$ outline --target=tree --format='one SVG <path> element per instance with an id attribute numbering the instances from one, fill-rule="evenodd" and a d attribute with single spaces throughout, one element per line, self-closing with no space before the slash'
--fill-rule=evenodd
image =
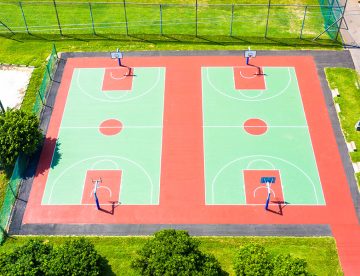
<path id="1" fill-rule="evenodd" d="M 48 244 L 38 240 L 30 240 L 23 245 L 18 247 L 12 252 L 4 254 L 0 256 L 0 275 L 7 275 L 11 276 L 22 275 L 44 275 L 45 271 L 42 265 L 47 263 L 49 259 L 52 250 L 52 246 Z"/>
<path id="2" fill-rule="evenodd" d="M 307 270 L 307 263 L 304 259 L 296 258 L 293 257 L 289 254 L 280 254 L 273 258 L 273 275 L 281 276 L 285 276 L 298 275 L 307 276 L 312 275 Z"/>
<path id="3" fill-rule="evenodd" d="M 27 155 L 32 155 L 37 149 L 42 140 L 42 135 L 39 129 L 39 120 L 35 115 L 21 110 L 12 110 L 8 109 L 5 113 L 0 113 L 0 162 L 3 167 L 8 168 L 13 166 L 19 154 L 23 153 Z"/>
<path id="4" fill-rule="evenodd" d="M 240 276 L 245 275 L 272 275 L 272 265 L 271 258 L 269 254 L 262 245 L 254 244 L 251 243 L 240 248 L 235 257 L 233 262 L 236 275 Z"/>
<path id="5" fill-rule="evenodd" d="M 68 240 L 63 244 L 53 250 L 51 256 L 49 260 L 46 264 L 46 271 L 48 275 L 57 275 L 61 276 L 72 275 L 74 276 L 79 275 L 85 275 L 89 276 L 96 275 L 100 275 L 103 268 L 103 261 L 101 256 L 97 252 L 93 244 L 84 238 L 79 238 L 81 239 Z"/>
<path id="6" fill-rule="evenodd" d="M 139 256 L 132 262 L 132 267 L 138 270 L 143 275 L 221 275 L 225 274 L 222 270 L 220 265 L 214 256 L 204 253 L 199 250 L 199 246 L 200 242 L 189 235 L 187 231 L 169 229 L 156 232 L 154 237 L 145 243 L 142 249 L 138 252 Z"/>

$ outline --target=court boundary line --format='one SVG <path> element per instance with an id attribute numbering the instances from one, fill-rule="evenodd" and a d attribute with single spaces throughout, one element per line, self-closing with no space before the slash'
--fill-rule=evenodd
<path id="1" fill-rule="evenodd" d="M 219 169 L 214 178 L 212 179 L 211 184 L 211 194 L 212 202 L 213 203 L 209 204 L 206 202 L 207 194 L 207 190 L 205 186 L 205 205 L 229 205 L 227 204 L 214 204 L 214 188 L 216 181 L 218 177 L 226 168 L 234 163 L 244 159 L 246 159 L 254 157 L 260 157 L 271 158 L 288 164 L 293 167 L 294 167 L 300 171 L 309 181 L 314 191 L 314 194 L 317 204 L 303 204 L 305 205 L 322 206 L 326 206 L 326 202 L 324 200 L 324 204 L 319 204 L 319 199 L 316 190 L 315 185 L 309 175 L 306 173 L 300 168 L 291 162 L 281 158 L 268 155 L 248 155 L 250 156 L 246 156 L 238 158 L 237 158 L 229 162 Z M 240 204 L 229 204 L 232 205 L 242 205 Z M 323 194 L 325 192 L 321 189 L 321 190 Z M 205 184 L 207 187 L 206 183 L 206 179 Z M 297 204 L 293 204 L 291 205 L 295 205 Z M 320 184 L 321 186 L 321 181 Z M 325 198 L 324 194 L 323 195 Z"/>
<path id="2" fill-rule="evenodd" d="M 200 67 L 205 69 L 206 71 L 206 78 L 203 80 L 207 79 L 208 84 L 217 92 L 228 98 L 233 99 L 240 101 L 251 101 L 249 102 L 264 101 L 269 100 L 278 96 L 286 92 L 292 82 L 292 76 L 291 78 L 290 68 L 294 69 L 294 67 L 266 67 L 269 68 L 287 68 L 289 73 L 290 78 L 289 79 L 287 85 L 278 93 L 270 97 L 262 99 L 255 99 L 255 97 L 260 97 L 263 93 L 266 90 L 258 90 L 261 92 L 258 96 L 250 97 L 250 99 L 243 99 L 234 97 L 227 94 L 216 87 L 212 82 L 209 77 L 209 68 L 223 68 L 221 67 Z M 244 90 L 239 90 L 233 89 L 236 91 L 242 91 Z M 239 93 L 245 97 L 246 97 L 243 93 Z M 226 68 L 232 68 L 230 67 L 223 67 Z"/>
<path id="3" fill-rule="evenodd" d="M 301 100 L 303 116 L 304 116 L 307 126 L 308 126 L 307 129 L 310 142 L 311 150 L 313 159 L 315 163 L 316 170 L 318 179 L 319 179 L 321 191 L 322 191 L 323 197 L 326 206 L 326 199 L 325 194 L 323 189 L 323 185 L 321 179 L 316 157 L 314 149 L 313 142 L 311 135 L 309 124 L 308 122 L 302 95 L 297 76 L 296 71 L 295 72 L 296 84 L 299 92 L 300 100 Z"/>
<path id="4" fill-rule="evenodd" d="M 115 98 L 109 97 L 108 93 L 112 91 L 107 91 L 107 93 L 103 93 L 103 95 L 108 99 L 102 99 L 99 97 L 95 97 L 92 95 L 86 92 L 79 82 L 81 70 L 92 69 L 101 69 L 104 71 L 103 78 L 104 79 L 105 70 L 103 66 L 101 68 L 74 68 L 74 72 L 77 69 L 76 82 L 76 84 L 78 88 L 84 95 L 93 99 L 94 100 L 101 102 L 116 102 L 121 103 L 128 102 L 134 100 L 135 100 L 144 96 L 151 92 L 160 82 L 162 70 L 163 70 L 164 74 L 162 75 L 164 76 L 163 81 L 164 90 L 165 90 L 166 68 L 167 67 L 135 67 L 140 69 L 144 68 L 148 68 L 157 69 L 157 78 L 153 85 L 140 95 L 132 97 L 128 99 L 121 99 L 127 95 L 128 94 L 122 94 L 122 96 L 120 97 Z M 99 90 L 101 92 L 102 90 L 102 86 Z M 133 91 L 133 89 L 131 90 L 124 90 L 127 91 Z M 71 88 L 70 86 L 69 91 L 70 93 Z M 135 73 L 135 69 L 134 67 L 134 71 Z"/>
<path id="5" fill-rule="evenodd" d="M 57 184 L 60 178 L 64 175 L 70 170 L 82 163 L 93 159 L 106 157 L 104 158 L 113 158 L 128 161 L 128 162 L 133 164 L 140 169 L 144 173 L 148 180 L 151 188 L 149 189 L 151 190 L 150 199 L 151 204 L 143 204 L 144 205 L 155 205 L 157 204 L 152 204 L 153 203 L 153 199 L 154 185 L 153 181 L 146 169 L 136 162 L 130 159 L 120 156 L 114 156 L 108 155 L 106 156 L 94 156 L 89 158 L 85 158 L 80 160 L 77 162 L 73 163 L 61 172 L 61 174 L 56 177 L 52 186 L 51 187 L 50 194 L 48 197 L 47 204 L 46 204 L 42 202 L 45 194 L 44 192 L 41 202 L 41 205 L 49 205 L 53 206 L 53 204 L 50 204 L 51 199 L 54 188 Z M 159 203 L 160 193 L 160 187 L 159 190 L 158 201 Z M 84 189 L 85 181 L 83 181 L 83 187 L 82 192 Z M 70 204 L 60 204 L 60 206 L 68 205 Z M 160 185 L 160 175 L 159 177 L 159 187 Z M 133 204 L 136 205 L 140 205 L 138 204 Z M 46 188 L 46 183 L 45 186 Z"/>

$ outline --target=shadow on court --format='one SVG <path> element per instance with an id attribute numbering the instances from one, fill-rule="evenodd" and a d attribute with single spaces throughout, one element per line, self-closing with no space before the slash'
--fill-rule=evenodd
<path id="1" fill-rule="evenodd" d="M 107 206 L 101 206 L 100 204 L 100 208 L 98 210 L 105 213 L 112 215 L 114 215 L 115 211 L 115 210 L 119 205 L 120 203 L 116 201 L 109 201 L 110 204 L 111 202 L 111 206 L 105 205 Z"/>
<path id="2" fill-rule="evenodd" d="M 266 210 L 272 213 L 283 216 L 283 210 L 289 203 L 285 201 L 277 200 L 273 200 L 275 201 L 271 201 L 271 203 L 277 204 L 275 205 L 269 206 Z"/>

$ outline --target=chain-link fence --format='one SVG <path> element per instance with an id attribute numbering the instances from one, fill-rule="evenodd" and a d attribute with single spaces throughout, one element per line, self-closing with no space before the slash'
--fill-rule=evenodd
<path id="1" fill-rule="evenodd" d="M 13 206 L 16 200 L 21 181 L 26 169 L 28 161 L 28 157 L 24 154 L 20 154 L 14 166 L 13 172 L 9 182 L 7 186 L 4 199 L 3 204 L 0 211 L 0 244 L 2 243 L 5 237 L 7 229 Z M 58 62 L 58 58 L 56 49 L 54 45 L 48 61 L 46 65 L 46 68 L 42 82 L 37 94 L 35 104 L 33 108 L 33 112 L 39 117 L 40 117 L 41 112 L 46 103 L 46 96 L 47 92 L 51 86 Z"/>
<path id="2" fill-rule="evenodd" d="M 63 35 L 70 34 L 112 34 L 129 35 L 133 34 L 186 35 L 204 36 L 211 35 L 218 35 L 248 37 L 307 38 L 312 39 L 323 33 L 323 39 L 336 39 L 340 25 L 335 23 L 341 20 L 343 13 L 343 8 L 337 0 L 319 0 L 320 5 L 250 4 L 145 4 L 126 2 L 121 2 L 16 2 L 0 3 L 0 32 L 24 33 L 33 34 L 39 33 L 48 34 L 59 34 Z"/>
<path id="3" fill-rule="evenodd" d="M 54 77 L 55 72 L 58 61 L 58 57 L 55 45 L 54 45 L 51 53 L 47 63 L 45 67 L 44 75 L 39 89 L 37 94 L 36 97 L 35 103 L 33 108 L 33 112 L 38 115 L 39 118 L 43 106 L 45 105 L 46 97 L 46 92 L 47 92 Z"/>
<path id="4" fill-rule="evenodd" d="M 27 167 L 28 159 L 25 155 L 20 154 L 15 164 L 12 175 L 6 189 L 5 195 L 2 207 L 0 211 L 0 244 L 2 243 L 5 237 L 9 221 L 13 206 L 16 200 L 19 187 L 26 168 Z"/>

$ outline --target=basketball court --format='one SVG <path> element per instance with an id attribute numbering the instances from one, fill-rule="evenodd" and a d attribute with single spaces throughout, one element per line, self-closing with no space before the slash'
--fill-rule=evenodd
<path id="1" fill-rule="evenodd" d="M 356 212 L 358 195 L 350 192 L 356 185 L 336 116 L 331 97 L 322 92 L 328 88 L 316 53 L 308 54 L 302 52 L 273 55 L 258 55 L 248 60 L 242 55 L 205 54 L 199 55 L 124 55 L 121 65 L 109 55 L 67 56 L 58 70 L 59 85 L 52 89 L 53 103 L 45 141 L 33 178 L 26 179 L 21 192 L 27 200 L 17 202 L 10 232 L 20 234 L 122 234 L 127 235 L 150 234 L 161 228 L 186 229 L 196 235 L 307 235 L 314 236 L 335 235 L 343 268 L 347 271 L 356 271 L 358 263 L 352 252 L 354 243 L 360 242 L 358 218 Z M 329 55 L 343 55 L 329 51 Z"/>
<path id="2" fill-rule="evenodd" d="M 346 178 L 316 69 L 313 56 L 257 56 L 246 62 L 244 55 L 232 56 L 129 56 L 125 54 L 121 65 L 109 56 L 95 57 L 70 57 L 66 60 L 42 151 L 21 225 L 93 224 L 102 225 L 168 225 L 173 224 L 258 225 L 329 225 L 346 223 L 356 218 Z M 100 206 L 97 210 L 95 192 Z M 265 205 L 270 194 L 267 211 Z"/>

